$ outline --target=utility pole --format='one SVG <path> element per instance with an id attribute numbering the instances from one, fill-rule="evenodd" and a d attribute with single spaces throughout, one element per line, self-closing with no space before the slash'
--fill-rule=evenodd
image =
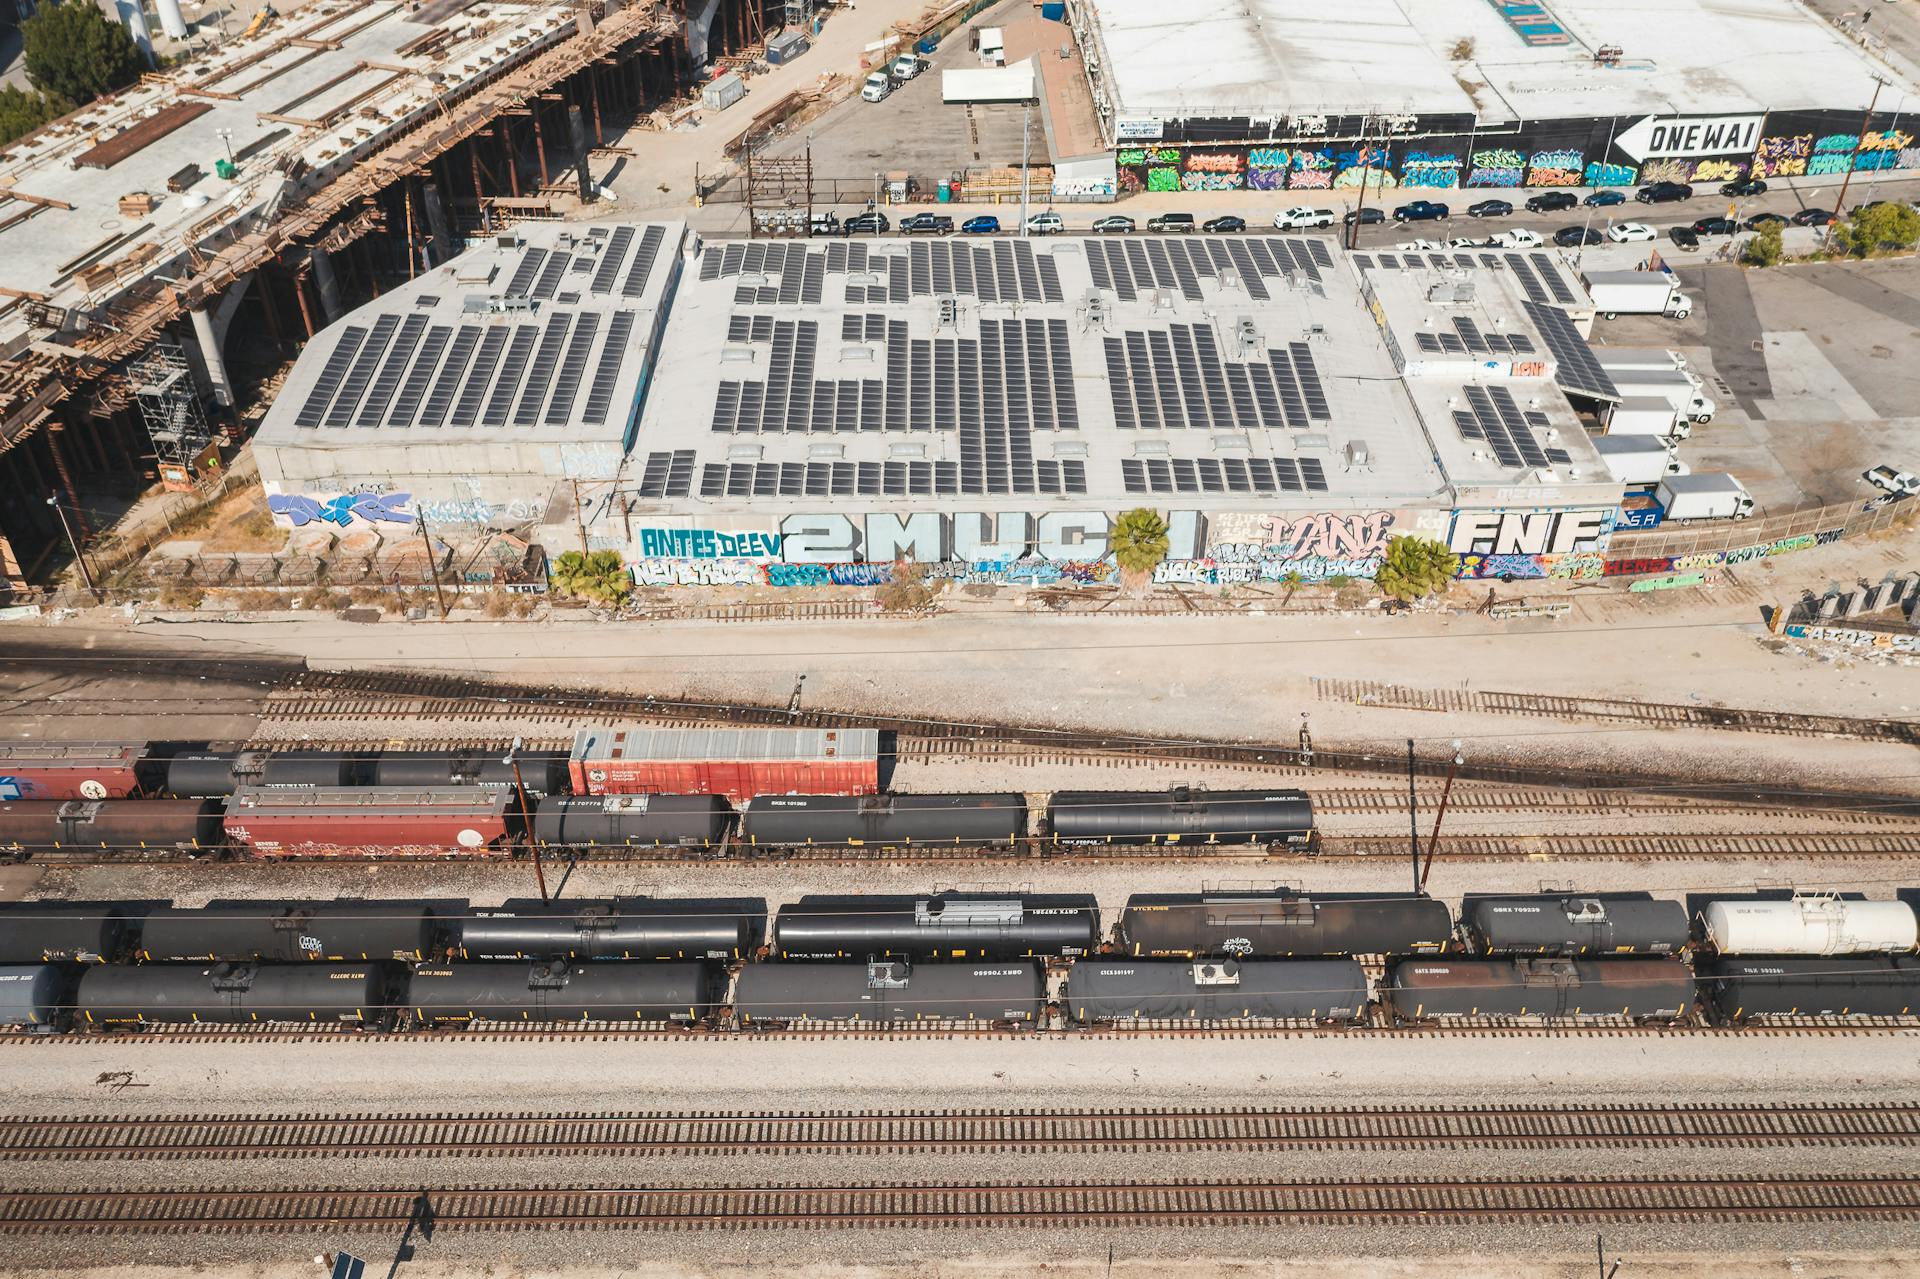
<path id="1" fill-rule="evenodd" d="M 1428 876 L 1431 870 L 1442 825 L 1450 796 L 1450 792 L 1459 768 L 1464 764 L 1461 740 L 1452 741 L 1453 755 L 1440 801 L 1433 830 L 1428 841 L 1424 866 L 1419 881 L 1419 889 L 1424 892 Z"/>
<path id="2" fill-rule="evenodd" d="M 1420 862 L 1420 850 L 1417 827 L 1417 798 L 1415 784 L 1415 741 L 1410 737 L 1407 741 L 1407 776 L 1410 819 L 1410 846 L 1412 863 L 1414 891 L 1417 895 L 1421 891 L 1422 881 Z"/>
<path id="3" fill-rule="evenodd" d="M 1826 242 L 1830 244 L 1833 228 L 1845 215 L 1845 203 L 1852 176 L 1856 167 L 1865 133 L 1871 124 L 1881 89 L 1886 85 L 1887 81 L 1876 75 L 1874 79 L 1875 85 L 1869 104 L 1856 137 L 1856 143 L 1850 158 L 1849 168 L 1844 176 L 1836 201 L 1833 220 L 1826 229 Z"/>
<path id="4" fill-rule="evenodd" d="M 1355 250 L 1366 204 L 1366 190 L 1371 158 L 1366 145 L 1366 124 L 1371 116 L 1363 116 L 1359 153 L 1361 157 L 1362 177 L 1352 225 L 1348 228 L 1347 247 L 1349 251 Z"/>
<path id="5" fill-rule="evenodd" d="M 55 510 L 75 555 L 75 560 L 88 590 L 94 597 L 97 603 L 104 603 L 104 597 L 94 578 L 79 541 L 59 500 L 59 496 L 56 492 L 47 499 L 47 504 Z"/>
<path id="6" fill-rule="evenodd" d="M 576 507 L 576 521 L 581 544 L 581 552 L 583 559 L 590 553 L 588 540 L 584 522 L 584 517 L 579 479 L 572 479 L 572 484 Z"/>
<path id="7" fill-rule="evenodd" d="M 449 610 L 442 587 L 437 560 L 423 512 L 416 510 L 416 525 L 421 535 L 437 602 L 443 621 L 448 616 Z"/>
<path id="8" fill-rule="evenodd" d="M 518 758 L 523 739 L 517 735 L 512 741 L 504 762 L 511 766 L 524 829 L 532 855 L 538 885 L 543 905 L 549 904 L 550 900 L 545 880 L 539 841 L 529 814 L 526 794 Z"/>
<path id="9" fill-rule="evenodd" d="M 1023 121 L 1022 181 L 1021 191 L 1020 234 L 1024 238 L 1027 234 L 1031 140 L 1030 126 L 1033 100 L 1029 99 L 1025 106 Z"/>

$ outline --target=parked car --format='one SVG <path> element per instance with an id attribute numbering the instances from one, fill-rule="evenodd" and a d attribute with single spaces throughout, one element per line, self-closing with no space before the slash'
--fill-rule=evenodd
<path id="1" fill-rule="evenodd" d="M 1683 201 L 1692 198 L 1694 191 L 1690 184 L 1662 181 L 1642 186 L 1636 194 L 1636 200 L 1645 203 L 1659 203 Z"/>
<path id="2" fill-rule="evenodd" d="M 896 81 L 903 82 L 914 78 L 927 69 L 928 64 L 926 60 L 914 54 L 909 53 L 897 56 L 888 68 L 889 75 Z"/>
<path id="3" fill-rule="evenodd" d="M 963 222 L 960 229 L 963 233 L 972 235 L 985 234 L 997 234 L 1002 228 L 996 215 L 978 215 Z"/>
<path id="4" fill-rule="evenodd" d="M 1384 212 L 1379 207 L 1368 207 L 1361 210 L 1349 210 L 1342 219 L 1344 225 L 1352 226 L 1357 222 L 1361 225 L 1374 225 L 1384 223 L 1386 219 Z"/>
<path id="5" fill-rule="evenodd" d="M 882 212 L 875 210 L 853 215 L 843 221 L 842 230 L 844 234 L 849 235 L 864 233 L 871 234 L 879 234 L 887 232 L 890 228 L 890 222 L 887 216 Z"/>
<path id="6" fill-rule="evenodd" d="M 1529 212 L 1538 213 L 1557 211 L 1576 207 L 1578 203 L 1577 197 L 1569 191 L 1549 191 L 1529 198 L 1524 205 Z"/>
<path id="7" fill-rule="evenodd" d="M 1699 245 L 1698 234 L 1689 226 L 1674 226 L 1669 229 L 1668 235 L 1670 240 L 1677 246 L 1684 249 L 1697 249 Z"/>
<path id="8" fill-rule="evenodd" d="M 1512 214 L 1514 207 L 1511 202 L 1500 199 L 1489 199 L 1473 204 L 1467 211 L 1469 216 L 1477 218 L 1488 217 L 1507 216 Z"/>
<path id="9" fill-rule="evenodd" d="M 1334 214 L 1329 210 L 1299 205 L 1276 214 L 1272 223 L 1276 229 L 1285 230 L 1331 227 L 1334 222 Z"/>
<path id="10" fill-rule="evenodd" d="M 1739 226 L 1733 219 L 1723 216 L 1713 216 L 1699 219 L 1691 225 L 1693 230 L 1697 235 L 1733 235 L 1739 230 Z"/>
<path id="11" fill-rule="evenodd" d="M 1431 220 L 1447 220 L 1450 216 L 1449 205 L 1422 200 L 1416 200 L 1395 208 L 1393 215 L 1394 220 L 1401 223 Z"/>
<path id="12" fill-rule="evenodd" d="M 1188 213 L 1169 213 L 1150 218 L 1146 227 L 1151 232 L 1192 232 L 1195 228 L 1195 221 L 1193 215 Z"/>
<path id="13" fill-rule="evenodd" d="M 1819 208 L 1803 208 L 1789 218 L 1792 225 L 1802 227 L 1822 227 L 1830 224 L 1835 220 L 1832 211 Z"/>
<path id="14" fill-rule="evenodd" d="M 1064 221 L 1059 214 L 1051 211 L 1045 211 L 1029 216 L 1026 223 L 1026 230 L 1028 235 L 1046 235 L 1064 233 L 1066 229 Z"/>
<path id="15" fill-rule="evenodd" d="M 842 227 L 839 218 L 831 212 L 813 213 L 810 224 L 810 234 L 814 236 L 833 236 L 842 234 Z"/>
<path id="16" fill-rule="evenodd" d="M 876 71 L 869 74 L 863 83 L 860 95 L 862 100 L 872 103 L 882 102 L 892 91 L 894 84 L 886 71 Z"/>
<path id="17" fill-rule="evenodd" d="M 1654 241 L 1658 238 L 1655 230 L 1646 224 L 1635 222 L 1622 222 L 1614 225 L 1608 229 L 1607 238 L 1614 243 L 1630 243 Z"/>
<path id="18" fill-rule="evenodd" d="M 1108 215 L 1095 220 L 1090 227 L 1094 233 L 1132 233 L 1136 228 L 1135 219 L 1124 215 Z"/>
<path id="19" fill-rule="evenodd" d="M 1746 197 L 1764 194 L 1768 189 L 1768 184 L 1762 179 L 1747 177 L 1722 184 L 1720 194 L 1736 197 Z"/>
<path id="20" fill-rule="evenodd" d="M 928 212 L 922 212 L 903 218 L 899 225 L 900 231 L 905 234 L 950 234 L 954 228 L 954 221 L 950 216 Z"/>
<path id="21" fill-rule="evenodd" d="M 1590 227 L 1570 226 L 1557 230 L 1552 237 L 1554 244 L 1563 247 L 1570 247 L 1602 244 L 1605 236 L 1598 230 Z"/>
<path id="22" fill-rule="evenodd" d="M 1208 220 L 1202 226 L 1203 232 L 1216 233 L 1235 233 L 1245 231 L 1247 225 L 1244 218 L 1234 215 L 1223 215 Z"/>
<path id="23" fill-rule="evenodd" d="M 1616 190 L 1605 189 L 1593 191 L 1581 202 L 1588 207 L 1608 207 L 1626 204 L 1627 198 L 1625 194 Z"/>
<path id="24" fill-rule="evenodd" d="M 1890 493 L 1909 495 L 1920 494 L 1920 476 L 1886 465 L 1879 465 L 1865 472 L 1863 478 L 1868 482 Z"/>
<path id="25" fill-rule="evenodd" d="M 1437 252 L 1446 249 L 1448 245 L 1435 241 L 1422 238 L 1411 241 L 1399 243 L 1393 246 L 1395 251 L 1404 253 Z"/>
<path id="26" fill-rule="evenodd" d="M 1778 224 L 1784 226 L 1789 223 L 1789 219 L 1783 215 L 1771 212 L 1762 212 L 1749 217 L 1743 224 L 1747 230 L 1756 231 L 1765 225 Z"/>

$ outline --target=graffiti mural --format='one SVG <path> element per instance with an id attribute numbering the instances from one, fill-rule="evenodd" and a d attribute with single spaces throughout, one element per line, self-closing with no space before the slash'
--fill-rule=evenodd
<path id="1" fill-rule="evenodd" d="M 1811 134 L 1762 137 L 1757 148 L 1752 168 L 1753 175 L 1757 177 L 1793 176 L 1804 175 L 1813 150 L 1814 138 Z"/>
<path id="2" fill-rule="evenodd" d="M 1187 172 L 1180 175 L 1179 189 L 1188 191 L 1240 190 L 1244 184 L 1244 174 L 1237 172 Z"/>
<path id="3" fill-rule="evenodd" d="M 1920 635 L 1870 631 L 1844 627 L 1790 623 L 1785 626 L 1785 634 L 1793 639 L 1842 644 L 1850 647 L 1907 653 L 1920 652 Z"/>
<path id="4" fill-rule="evenodd" d="M 1584 155 L 1577 149 L 1558 149 L 1534 152 L 1529 159 L 1525 184 L 1530 187 L 1580 186 Z"/>
<path id="5" fill-rule="evenodd" d="M 1160 193 L 1174 192 L 1181 189 L 1179 171 L 1170 167 L 1154 167 L 1147 170 L 1146 191 Z"/>
<path id="6" fill-rule="evenodd" d="M 1472 187 L 1519 187 L 1522 183 L 1525 171 L 1525 158 L 1519 151 L 1507 148 L 1497 148 L 1473 152 L 1467 186 Z"/>
<path id="7" fill-rule="evenodd" d="M 1451 189 L 1460 186 L 1462 163 L 1456 154 L 1411 151 L 1402 158 L 1400 180 L 1403 187 Z"/>
<path id="8" fill-rule="evenodd" d="M 1689 180 L 1701 183 L 1719 183 L 1735 181 L 1745 176 L 1749 166 L 1748 161 L 1727 159 L 1704 159 L 1696 162 Z"/>
<path id="9" fill-rule="evenodd" d="M 1185 166 L 1188 172 L 1237 173 L 1242 172 L 1243 160 L 1240 154 L 1230 151 L 1218 151 L 1216 152 L 1195 152 L 1187 154 Z"/>
<path id="10" fill-rule="evenodd" d="M 372 524 L 389 523 L 407 525 L 415 523 L 415 513 L 404 510 L 411 494 L 401 493 L 389 494 L 347 493 L 323 499 L 302 495 L 269 495 L 268 503 L 270 514 L 286 519 L 293 527 L 302 527 L 315 522 L 328 523 L 344 528 L 356 520 Z"/>
<path id="11" fill-rule="evenodd" d="M 1608 187 L 1623 187 L 1635 185 L 1638 180 L 1638 169 L 1628 164 L 1593 162 L 1586 165 L 1584 173 L 1584 185 L 1597 188 Z"/>
<path id="12" fill-rule="evenodd" d="M 1290 189 L 1331 189 L 1337 162 L 1334 152 L 1326 148 L 1299 148 L 1294 150 L 1292 168 L 1288 183 Z"/>
<path id="13" fill-rule="evenodd" d="M 1202 557 L 1167 560 L 1155 570 L 1155 582 L 1212 586 L 1297 579 L 1316 583 L 1338 577 L 1369 580 L 1378 572 L 1395 519 L 1394 513 L 1381 511 L 1369 513 L 1321 513 L 1296 517 L 1226 513 L 1210 520 L 1215 538 Z"/>
<path id="14" fill-rule="evenodd" d="M 636 585 L 644 587 L 675 586 L 743 586 L 760 584 L 763 579 L 761 566 L 750 561 L 738 560 L 688 560 L 650 559 L 633 563 L 630 567 Z"/>
<path id="15" fill-rule="evenodd" d="M 707 529 L 681 529 L 644 527 L 635 531 L 642 558 L 727 559 L 775 560 L 781 556 L 783 539 L 781 535 L 754 531 L 733 532 Z"/>
<path id="16" fill-rule="evenodd" d="M 1812 155 L 1808 163 L 1807 174 L 1811 176 L 1847 173 L 1851 167 L 1859 140 L 1858 135 L 1842 133 L 1822 136 L 1815 141 Z"/>
<path id="17" fill-rule="evenodd" d="M 1689 182 L 1694 170 L 1694 161 L 1686 158 L 1661 158 L 1647 161 L 1642 167 L 1640 177 L 1642 183 L 1669 182 Z"/>

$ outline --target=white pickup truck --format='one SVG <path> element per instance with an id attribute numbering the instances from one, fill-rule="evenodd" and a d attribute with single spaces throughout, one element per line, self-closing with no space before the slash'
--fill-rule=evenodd
<path id="1" fill-rule="evenodd" d="M 1335 215 L 1329 210 L 1300 206 L 1285 210 L 1275 215 L 1273 222 L 1275 229 L 1288 230 L 1332 227 Z"/>

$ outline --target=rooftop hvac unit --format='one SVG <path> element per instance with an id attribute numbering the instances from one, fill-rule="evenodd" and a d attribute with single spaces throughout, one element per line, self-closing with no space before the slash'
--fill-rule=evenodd
<path id="1" fill-rule="evenodd" d="M 939 301 L 937 327 L 944 328 L 958 327 L 959 311 L 957 299 L 953 297 L 941 297 Z"/>
<path id="2" fill-rule="evenodd" d="M 1257 355 L 1262 346 L 1260 330 L 1252 317 L 1240 317 L 1236 325 L 1236 343 L 1243 356 L 1251 357 Z"/>
<path id="3" fill-rule="evenodd" d="M 1356 469 L 1370 466 L 1370 450 L 1364 441 L 1352 440 L 1345 445 L 1345 455 L 1347 470 Z"/>
<path id="4" fill-rule="evenodd" d="M 524 312 L 536 310 L 537 306 L 536 300 L 520 295 L 503 295 L 489 299 L 489 309 L 496 312 Z"/>

